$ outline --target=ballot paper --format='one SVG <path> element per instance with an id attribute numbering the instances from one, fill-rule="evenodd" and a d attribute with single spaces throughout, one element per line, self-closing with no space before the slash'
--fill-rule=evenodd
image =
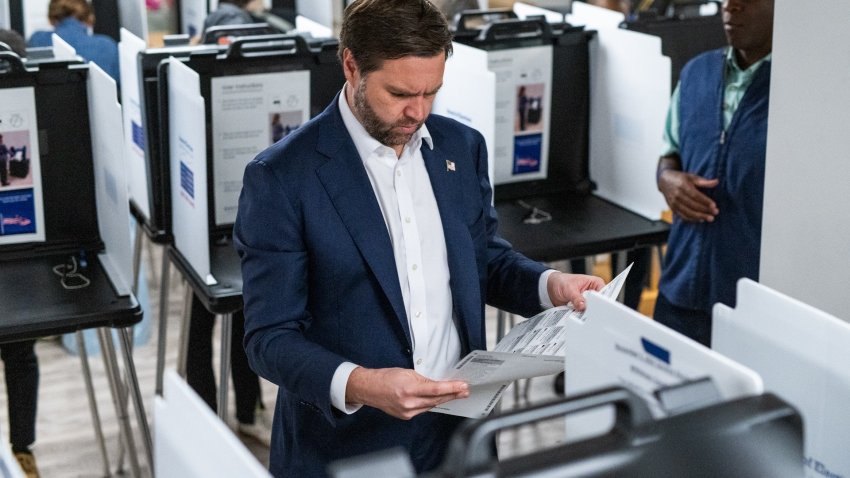
<path id="1" fill-rule="evenodd" d="M 470 397 L 451 401 L 432 408 L 433 412 L 476 418 L 486 417 L 495 407 L 510 383 L 520 379 L 554 374 L 563 371 L 564 367 L 566 325 L 568 320 L 584 322 L 589 319 L 585 312 L 578 311 L 569 305 L 549 309 L 515 326 L 496 346 L 493 352 L 477 350 L 471 352 L 457 363 L 445 380 L 463 380 L 470 385 Z M 598 293 L 616 300 L 631 269 L 632 263 Z"/>

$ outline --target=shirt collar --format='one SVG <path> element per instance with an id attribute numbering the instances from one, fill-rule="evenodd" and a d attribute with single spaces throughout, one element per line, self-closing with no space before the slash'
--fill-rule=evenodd
<path id="1" fill-rule="evenodd" d="M 767 61 L 771 61 L 772 57 L 772 52 L 768 54 L 748 67 L 746 70 L 742 70 L 738 65 L 734 48 L 730 47 L 727 47 L 726 56 L 726 60 L 727 68 L 731 71 L 738 73 L 751 74 L 755 73 L 762 64 Z"/>
<path id="2" fill-rule="evenodd" d="M 354 143 L 362 161 L 364 161 L 375 152 L 383 148 L 389 148 L 372 137 L 354 115 L 346 99 L 346 87 L 349 85 L 346 83 L 339 96 L 339 109 L 345 126 Z M 428 130 L 427 126 L 423 123 L 419 130 L 416 131 L 406 145 L 406 149 L 417 150 L 421 145 L 423 140 L 433 151 L 433 140 Z"/>

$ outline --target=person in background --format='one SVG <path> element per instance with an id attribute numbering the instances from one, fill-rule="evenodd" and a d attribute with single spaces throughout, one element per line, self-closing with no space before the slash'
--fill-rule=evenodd
<path id="1" fill-rule="evenodd" d="M 451 119 L 429 113 L 442 83 L 445 63 L 452 50 L 452 37 L 445 17 L 428 0 L 356 0 L 345 9 L 338 52 L 346 79 L 343 89 L 323 112 L 257 156 L 245 169 L 233 241 L 241 258 L 246 322 L 245 347 L 253 369 L 279 386 L 269 468 L 278 477 L 325 476 L 325 466 L 332 461 L 392 447 L 404 447 L 419 474 L 441 464 L 451 436 L 463 419 L 427 410 L 447 401 L 468 396 L 470 387 L 465 382 L 445 379 L 457 361 L 472 350 L 485 349 L 485 302 L 525 317 L 571 301 L 580 311 L 586 308 L 582 292 L 602 289 L 602 279 L 557 272 L 519 254 L 500 236 L 487 171 L 487 150 L 482 134 Z"/>
<path id="2" fill-rule="evenodd" d="M 27 45 L 31 47 L 41 47 L 52 46 L 52 34 L 55 33 L 76 50 L 77 54 L 85 60 L 96 64 L 120 85 L 120 77 L 117 42 L 109 36 L 98 34 L 92 34 L 89 30 L 93 27 L 95 20 L 90 4 L 84 0 L 50 0 L 48 8 L 48 18 L 54 29 L 53 31 L 38 31 L 32 34 Z"/>
<path id="3" fill-rule="evenodd" d="M 774 0 L 724 0 L 722 6 L 723 23 L 729 47 L 705 53 L 691 60 L 683 69 L 679 84 L 672 96 L 665 132 L 666 149 L 659 160 L 656 174 L 658 187 L 675 215 L 663 266 L 654 316 L 656 320 L 705 345 L 711 342 L 712 306 L 719 301 L 734 308 L 736 283 L 742 276 L 758 281 L 759 269 L 774 7 Z"/>
<path id="4" fill-rule="evenodd" d="M 39 367 L 35 349 L 35 340 L 0 344 L 0 357 L 3 361 L 8 402 L 9 434 L 12 451 L 27 478 L 38 478 L 39 474 L 37 464 L 31 448 L 35 441 L 37 403 L 39 382 Z M 12 51 L 22 58 L 26 57 L 25 43 L 21 35 L 12 30 L 0 29 L 0 41 L 11 47 Z M 0 144 L 2 144 L 2 136 L 0 136 Z"/>
<path id="5" fill-rule="evenodd" d="M 263 6 L 262 0 L 220 0 L 217 9 L 209 13 L 204 22 L 203 27 L 204 31 L 213 26 L 235 25 L 255 23 L 258 20 L 250 13 L 253 11 L 260 11 Z"/>

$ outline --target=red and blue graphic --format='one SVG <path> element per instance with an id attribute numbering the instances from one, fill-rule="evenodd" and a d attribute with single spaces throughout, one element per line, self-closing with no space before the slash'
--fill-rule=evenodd
<path id="1" fill-rule="evenodd" d="M 528 135 L 516 136 L 514 142 L 514 153 L 513 174 L 517 174 L 539 172 L 541 168 L 542 144 L 542 133 Z"/>
<path id="2" fill-rule="evenodd" d="M 27 234 L 36 232 L 34 194 L 33 189 L 20 189 L 0 192 L 0 236 L 9 235 Z"/>

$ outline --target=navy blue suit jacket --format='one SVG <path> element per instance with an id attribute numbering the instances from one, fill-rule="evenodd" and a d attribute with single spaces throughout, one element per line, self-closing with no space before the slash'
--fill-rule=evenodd
<path id="1" fill-rule="evenodd" d="M 405 422 L 368 407 L 348 416 L 331 407 L 329 386 L 336 368 L 346 360 L 368 368 L 400 367 L 413 369 L 410 334 L 389 234 L 364 166 L 334 101 L 324 112 L 258 156 L 246 167 L 233 238 L 242 260 L 246 353 L 255 372 L 280 386 L 274 420 L 270 468 L 275 476 L 322 476 L 327 462 L 399 445 L 408 449 L 418 470 L 425 471 L 440 463 L 449 436 L 459 422 L 457 418 L 429 412 Z M 447 249 L 454 314 L 464 351 L 485 348 L 484 302 L 526 316 L 539 312 L 538 280 L 545 267 L 513 251 L 510 245 L 497 235 L 497 224 L 487 172 L 486 145 L 479 133 L 450 119 L 431 115 L 426 123 L 433 140 L 433 151 L 423 141 L 422 152 L 441 216 Z M 454 171 L 448 169 L 446 160 L 454 162 Z"/>

